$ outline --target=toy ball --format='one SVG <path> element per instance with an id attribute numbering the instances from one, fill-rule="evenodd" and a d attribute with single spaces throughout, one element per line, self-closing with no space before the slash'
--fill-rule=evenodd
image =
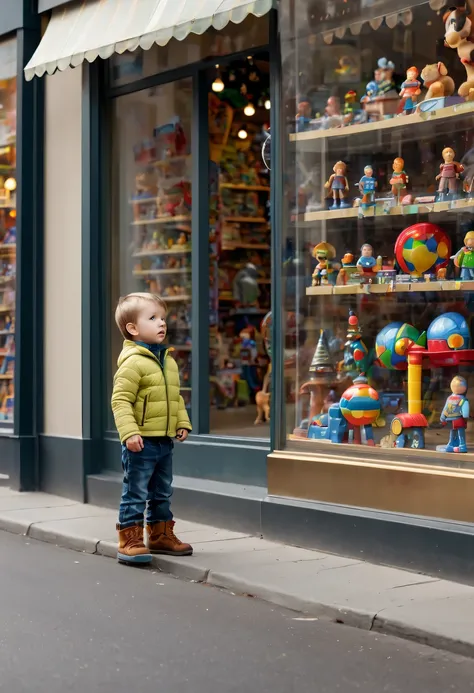
<path id="1" fill-rule="evenodd" d="M 469 349 L 471 341 L 469 327 L 467 321 L 460 313 L 450 312 L 436 318 L 430 325 L 427 331 L 428 351 L 435 352 L 451 350 Z"/>
<path id="2" fill-rule="evenodd" d="M 380 408 L 379 395 L 365 380 L 362 382 L 356 382 L 344 392 L 339 403 L 341 413 L 348 422 L 350 424 L 354 426 L 364 426 L 374 424 L 380 413 Z"/>
<path id="3" fill-rule="evenodd" d="M 395 245 L 395 258 L 403 273 L 420 276 L 427 272 L 434 271 L 447 266 L 451 252 L 451 241 L 445 231 L 435 224 L 423 222 L 412 225 L 403 231 L 399 236 Z"/>
<path id="4" fill-rule="evenodd" d="M 375 345 L 377 364 L 382 367 L 392 370 L 406 370 L 408 366 L 407 359 L 408 349 L 420 338 L 420 332 L 413 326 L 407 323 L 397 322 L 393 322 L 383 328 L 378 334 L 376 338 Z"/>

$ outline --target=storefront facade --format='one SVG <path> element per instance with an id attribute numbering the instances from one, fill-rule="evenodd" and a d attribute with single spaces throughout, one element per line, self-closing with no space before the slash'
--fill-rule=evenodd
<path id="1" fill-rule="evenodd" d="M 120 340 L 111 316 L 118 297 L 131 291 L 156 291 L 168 300 L 170 339 L 182 373 L 182 394 L 193 421 L 193 433 L 186 445 L 176 447 L 176 513 L 193 519 L 233 527 L 276 539 L 456 577 L 472 570 L 474 513 L 471 507 L 474 452 L 468 399 L 473 357 L 471 321 L 471 193 L 469 72 L 461 61 L 467 36 L 452 36 L 450 20 L 437 0 L 406 5 L 281 0 L 277 3 L 236 1 L 188 24 L 154 19 L 152 28 L 117 0 L 39 4 L 44 33 L 22 83 L 44 89 L 44 195 L 42 199 L 41 340 L 30 393 L 43 415 L 34 414 L 34 465 L 26 454 L 11 460 L 10 474 L 21 488 L 36 488 L 99 504 L 115 505 L 120 491 L 120 450 L 108 403 Z M 15 382 L 23 395 L 27 378 L 15 369 Z M 19 446 L 20 430 L 0 443 Z"/>

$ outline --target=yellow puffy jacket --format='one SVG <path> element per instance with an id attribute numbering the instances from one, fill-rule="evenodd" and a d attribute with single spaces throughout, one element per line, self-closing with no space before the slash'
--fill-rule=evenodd
<path id="1" fill-rule="evenodd" d="M 125 340 L 118 362 L 118 369 L 115 375 L 112 399 L 112 408 L 117 429 L 122 443 L 132 436 L 157 437 L 168 436 L 174 439 L 177 429 L 183 428 L 193 430 L 180 391 L 180 382 L 177 362 L 169 355 L 168 349 L 164 352 L 163 366 L 150 350 L 132 341 Z"/>

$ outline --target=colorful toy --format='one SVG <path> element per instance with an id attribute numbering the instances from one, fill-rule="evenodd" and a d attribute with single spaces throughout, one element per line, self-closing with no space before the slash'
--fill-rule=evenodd
<path id="1" fill-rule="evenodd" d="M 440 420 L 443 425 L 449 424 L 451 428 L 449 440 L 447 446 L 437 446 L 437 451 L 452 453 L 467 453 L 467 448 L 465 432 L 470 411 L 469 402 L 466 396 L 467 390 L 467 382 L 462 376 L 455 376 L 450 383 L 450 388 L 452 393 L 447 399 L 441 414 Z"/>
<path id="2" fill-rule="evenodd" d="M 260 292 L 257 280 L 258 278 L 258 269 L 251 263 L 247 263 L 245 267 L 236 274 L 233 284 L 233 291 L 234 297 L 237 303 L 243 306 L 248 306 L 257 305 Z"/>
<path id="3" fill-rule="evenodd" d="M 413 326 L 407 323 L 398 322 L 394 322 L 385 326 L 376 336 L 375 347 L 377 361 L 377 365 L 390 370 L 406 370 L 408 367 L 407 355 L 410 348 L 417 343 L 420 337 L 420 332 Z"/>
<path id="4" fill-rule="evenodd" d="M 398 113 L 404 113 L 409 114 L 413 112 L 416 106 L 417 98 L 421 92 L 420 88 L 421 84 L 417 78 L 419 74 L 418 70 L 414 65 L 406 71 L 406 80 L 402 83 L 399 95 L 402 98 L 398 109 Z"/>
<path id="5" fill-rule="evenodd" d="M 320 330 L 320 335 L 309 370 L 310 375 L 310 379 L 301 385 L 300 390 L 300 394 L 310 394 L 309 413 L 309 419 L 311 420 L 323 411 L 324 400 L 331 388 L 337 384 L 337 378 L 336 369 L 332 361 L 330 356 L 326 334 L 324 330 Z"/>
<path id="6" fill-rule="evenodd" d="M 371 446 L 375 445 L 373 437 L 372 426 L 375 422 L 380 414 L 380 404 L 378 392 L 369 385 L 366 376 L 360 375 L 354 381 L 353 385 L 344 392 L 339 403 L 341 413 L 349 425 L 349 442 L 362 443 L 365 436 L 365 443 Z"/>
<path id="7" fill-rule="evenodd" d="M 443 229 L 433 223 L 421 222 L 407 228 L 399 235 L 394 248 L 396 261 L 403 272 L 415 278 L 421 278 L 426 272 L 435 271 L 448 265 L 451 250 L 451 242 L 449 237 Z"/>
<path id="8" fill-rule="evenodd" d="M 354 255 L 351 253 L 346 253 L 341 260 L 341 268 L 339 271 L 336 282 L 337 285 L 347 285 L 350 279 L 353 274 L 358 272 L 358 268 L 354 261 Z"/>
<path id="9" fill-rule="evenodd" d="M 460 268 L 460 279 L 463 281 L 474 280 L 474 231 L 469 231 L 464 238 L 464 247 L 459 250 L 455 255 L 450 257 L 452 258 L 456 267 Z"/>
<path id="10" fill-rule="evenodd" d="M 296 126 L 297 132 L 303 131 L 308 128 L 311 121 L 312 112 L 311 109 L 311 105 L 309 101 L 301 101 L 298 106 L 296 117 Z"/>
<path id="11" fill-rule="evenodd" d="M 343 362 L 339 366 L 340 376 L 354 378 L 358 375 L 367 371 L 369 360 L 369 354 L 368 349 L 362 339 L 362 332 L 360 328 L 358 318 L 353 311 L 349 311 L 348 328 L 344 350 Z"/>
<path id="12" fill-rule="evenodd" d="M 464 170 L 464 167 L 459 163 L 454 160 L 455 156 L 454 150 L 450 147 L 445 147 L 442 152 L 443 163 L 440 166 L 440 172 L 436 177 L 436 181 L 439 181 L 438 193 L 440 198 L 443 198 L 447 192 L 453 199 L 458 193 L 460 176 Z"/>
<path id="13" fill-rule="evenodd" d="M 345 208 L 350 206 L 345 200 L 346 193 L 349 191 L 349 184 L 346 175 L 347 167 L 345 163 L 339 160 L 333 167 L 333 173 L 325 184 L 325 188 L 331 192 L 333 197 L 333 204 L 329 209 L 338 209 L 338 199 L 340 208 Z"/>
<path id="14" fill-rule="evenodd" d="M 373 175 L 373 167 L 369 165 L 364 167 L 364 174 L 358 184 L 359 190 L 362 196 L 361 203 L 361 207 L 367 207 L 375 205 L 375 190 L 377 186 L 377 182 Z"/>
<path id="15" fill-rule="evenodd" d="M 443 353 L 460 350 L 467 350 L 471 348 L 471 340 L 469 328 L 467 321 L 461 314 L 454 312 L 448 312 L 436 318 L 430 325 L 427 331 L 428 343 L 428 349 L 430 354 Z M 444 365 L 451 365 L 449 362 Z"/>
<path id="16" fill-rule="evenodd" d="M 473 7 L 471 2 L 466 2 L 464 6 L 458 6 L 450 9 L 444 14 L 443 19 L 445 26 L 445 45 L 457 50 L 458 56 L 466 71 L 467 79 L 458 89 L 459 96 L 470 100 L 474 94 L 474 63 L 473 59 L 474 53 Z"/>
<path id="17" fill-rule="evenodd" d="M 351 123 L 355 118 L 359 110 L 358 104 L 356 103 L 357 95 L 354 90 L 349 90 L 344 97 L 344 124 L 347 125 Z"/>
<path id="18" fill-rule="evenodd" d="M 330 277 L 332 279 L 334 272 L 331 262 L 336 257 L 336 249 L 329 243 L 325 242 L 321 242 L 314 247 L 312 254 L 313 256 L 318 262 L 312 275 L 312 285 L 317 286 L 321 284 L 323 276 Z"/>
<path id="19" fill-rule="evenodd" d="M 392 195 L 396 198 L 398 204 L 400 203 L 400 199 L 406 194 L 407 185 L 409 178 L 404 169 L 404 158 L 398 157 L 394 159 L 392 167 L 393 172 L 389 181 L 391 186 Z"/>
<path id="20" fill-rule="evenodd" d="M 380 80 L 378 84 L 377 96 L 386 96 L 395 90 L 395 84 L 393 78 L 395 67 L 394 63 L 386 58 L 382 58 L 378 60 L 378 68 L 381 70 L 380 75 Z"/>
<path id="21" fill-rule="evenodd" d="M 361 250 L 361 256 L 356 263 L 358 267 L 362 269 L 364 273 L 372 275 L 377 264 L 377 260 L 373 256 L 373 249 L 371 245 L 366 243 L 362 245 Z"/>
<path id="22" fill-rule="evenodd" d="M 433 98 L 441 98 L 450 96 L 454 93 L 455 87 L 453 79 L 448 76 L 448 71 L 446 67 L 442 62 L 439 62 L 434 64 L 429 64 L 424 67 L 421 73 L 421 77 L 425 86 L 428 90 L 424 100 L 426 101 Z"/>

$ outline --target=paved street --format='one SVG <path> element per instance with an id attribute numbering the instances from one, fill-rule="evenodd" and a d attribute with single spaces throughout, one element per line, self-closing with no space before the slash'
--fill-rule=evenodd
<path id="1" fill-rule="evenodd" d="M 123 693 L 133 691 L 140 693 L 266 693 L 326 693 L 360 691 L 367 693 L 437 693 L 474 691 L 474 661 L 382 635 L 313 620 L 299 620 L 301 616 L 252 599 L 233 596 L 205 586 L 183 582 L 160 573 L 118 566 L 113 560 L 62 549 L 24 537 L 0 533 L 1 617 L 0 642 L 0 690 L 10 693 Z"/>

